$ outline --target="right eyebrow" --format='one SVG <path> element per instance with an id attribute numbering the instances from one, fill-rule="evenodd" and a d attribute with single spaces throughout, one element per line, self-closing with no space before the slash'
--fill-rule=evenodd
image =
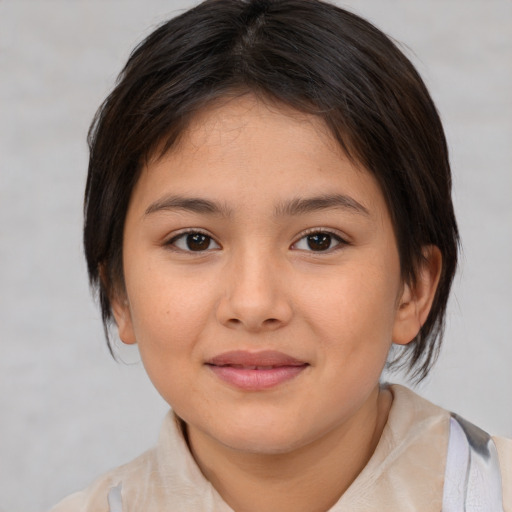
<path id="1" fill-rule="evenodd" d="M 155 201 L 145 210 L 145 216 L 149 215 L 153 213 L 163 211 L 184 210 L 195 213 L 216 215 L 224 217 L 229 217 L 231 214 L 231 210 L 224 205 L 203 198 L 191 197 L 187 197 L 175 195 L 169 195 Z"/>

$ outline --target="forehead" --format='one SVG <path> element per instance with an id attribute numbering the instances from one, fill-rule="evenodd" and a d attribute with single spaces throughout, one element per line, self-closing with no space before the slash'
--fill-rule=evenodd
<path id="1" fill-rule="evenodd" d="M 323 120 L 316 116 L 301 112 L 287 105 L 268 98 L 260 98 L 251 93 L 235 95 L 219 98 L 198 111 L 192 118 L 180 140 L 182 144 L 196 147 L 204 145 L 217 146 L 228 145 L 236 139 L 244 132 L 245 136 L 260 138 L 266 135 L 269 128 L 282 131 L 283 138 L 290 135 L 301 138 L 308 132 L 316 132 L 315 143 L 321 142 L 326 150 L 337 153 L 340 157 L 344 156 L 338 145 L 334 140 Z"/>
<path id="2" fill-rule="evenodd" d="M 249 94 L 240 97 L 218 100 L 196 114 L 175 145 L 163 155 L 156 154 L 144 167 L 134 192 L 136 198 L 146 203 L 160 194 L 191 194 L 230 203 L 232 207 L 269 206 L 297 197 L 339 194 L 349 195 L 369 210 L 387 210 L 379 186 L 371 173 L 347 157 L 320 117 L 301 113 L 285 105 L 262 101 Z"/>

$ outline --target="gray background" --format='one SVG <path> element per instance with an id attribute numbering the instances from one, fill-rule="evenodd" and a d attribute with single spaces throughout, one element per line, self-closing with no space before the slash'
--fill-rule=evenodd
<path id="1" fill-rule="evenodd" d="M 87 159 L 85 133 L 95 110 L 110 89 L 131 48 L 160 21 L 191 5 L 192 1 L 0 1 L 0 320 L 1 334 L 0 383 L 0 511 L 33 512 L 46 509 L 65 495 L 84 486 L 105 470 L 128 460 L 154 443 L 166 406 L 148 381 L 134 351 L 121 349 L 127 364 L 116 364 L 109 356 L 103 340 L 99 316 L 89 294 L 81 245 L 81 205 Z M 445 348 L 435 372 L 419 389 L 423 395 L 497 434 L 512 436 L 512 107 L 512 2 L 508 0 L 356 0 L 339 3 L 363 15 L 413 50 L 407 49 L 429 86 L 443 118 L 450 145 L 454 174 L 454 197 L 465 251 L 450 306 Z"/>

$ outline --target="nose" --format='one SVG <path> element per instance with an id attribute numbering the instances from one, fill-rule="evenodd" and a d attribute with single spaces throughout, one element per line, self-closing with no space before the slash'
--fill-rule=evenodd
<path id="1" fill-rule="evenodd" d="M 226 268 L 224 279 L 224 290 L 217 309 L 217 318 L 225 326 L 232 329 L 244 329 L 250 332 L 271 331 L 278 329 L 288 324 L 292 317 L 293 311 L 290 297 L 288 292 L 287 281 L 282 268 L 274 258 L 262 251 L 254 251 L 246 250 L 231 261 Z"/>

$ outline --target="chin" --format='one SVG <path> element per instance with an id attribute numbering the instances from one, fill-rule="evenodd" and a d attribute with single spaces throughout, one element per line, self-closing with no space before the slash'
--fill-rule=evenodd
<path id="1" fill-rule="evenodd" d="M 301 424 L 287 425 L 277 421 L 269 422 L 234 422 L 230 424 L 228 429 L 224 424 L 222 431 L 215 436 L 224 445 L 234 450 L 249 453 L 265 455 L 274 455 L 288 453 L 308 443 L 308 437 L 306 432 L 298 432 L 297 428 Z"/>
<path id="2" fill-rule="evenodd" d="M 277 455 L 289 453 L 303 445 L 299 440 L 283 439 L 281 435 L 278 438 L 266 436 L 267 437 L 259 436 L 244 437 L 238 436 L 235 438 L 226 439 L 226 445 L 233 450 L 252 454 L 267 455 Z"/>

